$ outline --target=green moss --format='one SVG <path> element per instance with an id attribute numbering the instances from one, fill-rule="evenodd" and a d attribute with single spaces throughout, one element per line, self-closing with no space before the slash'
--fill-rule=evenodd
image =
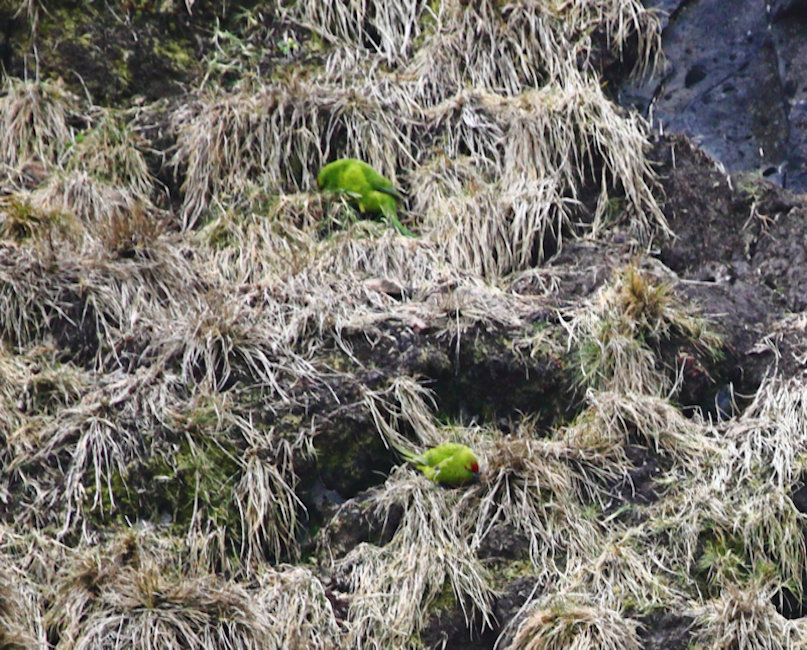
<path id="1" fill-rule="evenodd" d="M 747 561 L 747 554 L 743 539 L 733 534 L 728 534 L 721 530 L 711 530 L 704 533 L 701 543 L 702 551 L 695 564 L 694 577 L 707 593 L 717 597 L 725 582 L 738 583 L 746 581 L 752 573 L 752 567 Z"/>
<path id="2" fill-rule="evenodd" d="M 196 65 L 196 60 L 192 53 L 191 44 L 183 38 L 173 35 L 172 38 L 163 41 L 158 39 L 153 42 L 152 47 L 153 55 L 162 61 L 163 65 L 186 70 Z"/>
<path id="3" fill-rule="evenodd" d="M 451 610 L 457 607 L 458 605 L 454 591 L 449 581 L 445 580 L 441 588 L 441 590 L 430 603 L 429 608 L 431 612 Z"/>
<path id="4" fill-rule="evenodd" d="M 44 211 L 33 207 L 28 201 L 14 197 L 4 202 L 2 208 L 4 218 L 0 224 L 0 238 L 20 243 L 30 239 L 48 237 L 64 223 L 61 213 Z"/>
<path id="5" fill-rule="evenodd" d="M 526 547 L 524 553 L 520 556 L 515 558 L 501 559 L 490 566 L 490 575 L 492 578 L 492 588 L 495 590 L 502 590 L 518 580 L 525 578 L 536 576 L 536 570 L 528 556 L 529 553 Z"/>
<path id="6" fill-rule="evenodd" d="M 175 534 L 185 534 L 192 525 L 208 528 L 225 528 L 232 533 L 230 540 L 234 549 L 239 547 L 240 517 L 235 502 L 234 489 L 240 477 L 241 467 L 238 461 L 240 451 L 236 444 L 237 436 L 227 429 L 218 430 L 215 408 L 201 408 L 186 415 L 184 435 L 154 444 L 154 452 L 140 456 L 129 464 L 123 472 L 114 472 L 102 490 L 99 506 L 92 513 L 97 523 L 148 521 L 159 523 L 169 523 Z M 93 475 L 85 479 L 87 505 L 92 504 L 96 497 Z"/>
<path id="7" fill-rule="evenodd" d="M 384 481 L 393 463 L 393 453 L 386 448 L 370 422 L 350 420 L 346 418 L 321 427 L 315 440 L 315 444 L 318 473 L 326 486 L 339 492 L 343 496 L 348 497 Z"/>

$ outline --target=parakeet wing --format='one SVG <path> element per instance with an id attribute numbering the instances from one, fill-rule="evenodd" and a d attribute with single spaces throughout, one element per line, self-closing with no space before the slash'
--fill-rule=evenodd
<path id="1" fill-rule="evenodd" d="M 438 445 L 427 450 L 421 456 L 426 465 L 435 466 L 453 456 L 462 450 L 468 448 L 460 443 L 446 442 Z"/>
<path id="2" fill-rule="evenodd" d="M 433 476 L 429 478 L 442 485 L 455 486 L 465 485 L 472 482 L 476 474 L 466 467 L 464 459 L 460 452 L 438 463 L 434 470 Z"/>
<path id="3" fill-rule="evenodd" d="M 368 165 L 365 165 L 364 170 L 368 183 L 373 190 L 385 193 L 397 199 L 402 199 L 403 197 L 399 191 L 392 185 L 391 181 Z"/>

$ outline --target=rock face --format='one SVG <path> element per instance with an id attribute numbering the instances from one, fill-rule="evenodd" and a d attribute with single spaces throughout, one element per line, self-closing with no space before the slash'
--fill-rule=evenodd
<path id="1" fill-rule="evenodd" d="M 807 38 L 807 4 L 795 1 L 767 2 L 763 0 L 738 0 L 728 5 L 720 0 L 648 0 L 646 4 L 665 12 L 663 46 L 668 62 L 663 72 L 638 87 L 629 85 L 621 89 L 621 102 L 638 108 L 664 130 L 687 134 L 730 172 L 755 171 L 775 182 L 798 191 L 807 191 Z"/>

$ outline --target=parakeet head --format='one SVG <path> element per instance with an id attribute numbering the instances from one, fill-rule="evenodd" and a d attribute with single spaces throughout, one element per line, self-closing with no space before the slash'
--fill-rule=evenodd
<path id="1" fill-rule="evenodd" d="M 479 466 L 477 458 L 469 448 L 466 447 L 457 453 L 462 459 L 464 469 L 476 475 L 479 473 Z"/>

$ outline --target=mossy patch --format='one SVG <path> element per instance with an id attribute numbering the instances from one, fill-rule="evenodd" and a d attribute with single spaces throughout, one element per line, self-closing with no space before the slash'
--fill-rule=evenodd
<path id="1" fill-rule="evenodd" d="M 128 464 L 123 473 L 117 471 L 112 474 L 109 484 L 102 489 L 99 502 L 92 512 L 97 524 L 147 522 L 168 527 L 174 534 L 183 535 L 203 521 L 214 530 L 218 528 L 228 531 L 229 550 L 234 552 L 239 548 L 241 525 L 233 491 L 240 477 L 241 467 L 236 457 L 241 453 L 230 430 L 217 430 L 214 411 L 198 411 L 188 423 L 186 434 L 152 441 L 150 453 L 143 454 Z M 87 481 L 86 504 L 92 504 L 96 498 L 94 483 Z"/>
<path id="2" fill-rule="evenodd" d="M 33 206 L 29 200 L 12 195 L 0 202 L 0 238 L 18 243 L 22 243 L 37 240 L 44 242 L 46 246 L 50 244 L 51 250 L 54 245 L 53 241 L 56 235 L 65 233 L 69 219 L 59 212 L 43 210 Z"/>
<path id="3" fill-rule="evenodd" d="M 40 13 L 36 33 L 28 36 L 34 38 L 40 51 L 48 50 L 48 56 L 40 58 L 38 69 L 43 78 L 62 78 L 64 84 L 79 95 L 87 90 L 96 102 L 106 105 L 119 105 L 137 94 L 150 99 L 179 92 L 181 83 L 199 72 L 194 43 L 187 35 L 188 24 L 143 11 L 131 22 L 126 15 L 125 4 L 114 11 L 104 2 L 76 2 L 50 7 Z M 19 39 L 17 55 L 21 54 L 31 47 L 33 40 Z M 14 56 L 10 62 L 13 73 L 22 61 Z M 63 74 L 70 70 L 81 70 L 81 77 Z"/>

